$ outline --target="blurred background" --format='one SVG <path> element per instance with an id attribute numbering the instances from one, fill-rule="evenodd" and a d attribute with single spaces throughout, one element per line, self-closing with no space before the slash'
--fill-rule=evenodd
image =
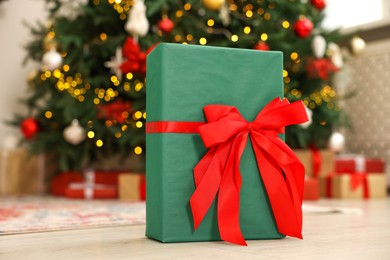
<path id="1" fill-rule="evenodd" d="M 8 151 L 21 147 L 38 155 L 43 153 L 54 158 L 40 162 L 40 170 L 53 167 L 49 176 L 56 176 L 60 173 L 72 171 L 84 173 L 92 169 L 116 172 L 143 172 L 144 136 L 143 130 L 146 117 L 144 103 L 144 76 L 141 68 L 130 67 L 135 63 L 140 66 L 148 50 L 161 41 L 266 50 L 282 50 L 285 55 L 285 95 L 292 101 L 300 99 L 304 101 L 312 118 L 312 124 L 288 129 L 287 142 L 296 150 L 330 150 L 334 156 L 350 154 L 390 162 L 390 119 L 388 115 L 390 104 L 386 99 L 390 94 L 390 2 L 386 0 L 364 0 L 285 1 L 146 1 L 145 5 L 140 1 L 76 1 L 72 4 L 57 0 L 42 1 L 34 0 L 16 1 L 0 1 L 0 92 L 0 149 Z M 75 88 L 71 92 L 63 91 L 66 81 Z M 127 61 L 132 61 L 134 52 L 138 55 L 135 62 L 123 65 Z M 390 184 L 390 171 L 387 170 L 387 184 Z M 47 166 L 48 161 L 55 162 L 57 166 Z M 3 175 L 8 170 L 2 167 Z M 201 30 L 197 23 L 205 27 Z"/>

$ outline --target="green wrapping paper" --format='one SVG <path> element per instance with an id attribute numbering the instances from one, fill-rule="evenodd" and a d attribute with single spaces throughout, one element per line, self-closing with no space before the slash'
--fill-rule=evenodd
<path id="1" fill-rule="evenodd" d="M 147 57 L 147 122 L 168 121 L 204 122 L 203 107 L 210 104 L 220 104 L 236 106 L 246 120 L 253 121 L 260 110 L 276 97 L 283 97 L 282 52 L 250 50 L 163 43 L 157 46 Z M 217 221 L 216 198 L 198 229 L 194 232 L 193 221 L 189 201 L 195 187 L 193 176 L 193 168 L 207 151 L 198 134 L 178 133 L 149 133 L 146 137 L 146 175 L 147 189 L 146 212 L 146 236 L 164 242 L 209 241 L 220 240 Z M 241 160 L 242 187 L 240 193 L 240 226 L 245 239 L 271 239 L 285 237 L 278 232 L 265 189 L 260 176 L 250 141 L 249 140 Z"/>

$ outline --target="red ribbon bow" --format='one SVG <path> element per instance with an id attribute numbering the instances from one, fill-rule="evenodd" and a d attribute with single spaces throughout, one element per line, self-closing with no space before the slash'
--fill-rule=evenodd
<path id="1" fill-rule="evenodd" d="M 239 168 L 240 160 L 245 148 L 249 134 L 251 139 L 261 177 L 267 191 L 279 232 L 285 235 L 301 238 L 302 222 L 302 214 L 301 207 L 303 194 L 304 176 L 304 168 L 302 164 L 289 147 L 278 137 L 278 133 L 284 133 L 284 126 L 303 123 L 308 120 L 303 103 L 299 101 L 290 104 L 286 99 L 277 98 L 272 101 L 261 111 L 253 122 L 247 122 L 241 115 L 235 107 L 222 105 L 209 105 L 204 108 L 207 123 L 199 127 L 201 137 L 206 147 L 210 148 L 194 169 L 194 176 L 196 189 L 190 200 L 195 230 L 199 226 L 216 196 L 218 196 L 218 223 L 221 239 L 235 244 L 247 245 L 241 232 L 239 222 L 239 198 L 241 183 L 241 177 Z"/>

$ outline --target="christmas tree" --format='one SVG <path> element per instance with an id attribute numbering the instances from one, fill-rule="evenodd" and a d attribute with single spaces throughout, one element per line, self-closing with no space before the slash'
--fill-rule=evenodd
<path id="1" fill-rule="evenodd" d="M 342 67 L 342 57 L 338 45 L 334 43 L 341 39 L 338 31 L 330 32 L 320 27 L 324 16 L 325 0 L 302 1 L 298 0 L 158 0 L 151 1 L 135 0 L 46 0 L 49 16 L 48 20 L 31 27 L 32 39 L 26 47 L 28 52 L 27 59 L 39 62 L 41 66 L 29 79 L 29 91 L 25 103 L 29 108 L 29 115 L 17 115 L 15 121 L 21 128 L 25 138 L 31 144 L 32 152 L 54 151 L 58 156 L 62 170 L 79 169 L 96 160 L 118 153 L 125 157 L 131 154 L 143 156 L 145 143 L 144 124 L 145 120 L 146 56 L 158 42 L 207 45 L 254 49 L 261 51 L 275 50 L 284 52 L 284 71 L 285 95 L 290 101 L 303 100 L 312 119 L 309 124 L 287 128 L 286 139 L 292 148 L 325 147 L 332 132 L 339 123 L 342 115 L 337 103 L 336 91 L 331 84 L 332 75 Z"/>

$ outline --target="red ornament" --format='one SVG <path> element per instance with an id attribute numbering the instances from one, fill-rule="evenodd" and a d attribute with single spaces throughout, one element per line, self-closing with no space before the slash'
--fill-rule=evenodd
<path id="1" fill-rule="evenodd" d="M 258 50 L 266 51 L 270 50 L 270 46 L 266 43 L 262 41 L 260 41 L 252 48 Z"/>
<path id="2" fill-rule="evenodd" d="M 321 10 L 325 8 L 326 6 L 326 1 L 324 0 L 311 0 L 311 3 L 316 9 Z"/>
<path id="3" fill-rule="evenodd" d="M 309 36 L 311 33 L 313 28 L 313 24 L 311 20 L 305 17 L 303 17 L 296 21 L 294 25 L 294 30 L 297 35 L 301 38 L 305 38 Z"/>
<path id="4" fill-rule="evenodd" d="M 326 58 L 321 58 L 323 59 L 317 59 L 313 60 L 308 64 L 307 68 L 308 76 L 312 78 L 320 78 L 324 80 L 328 80 L 330 75 L 333 73 L 338 71 L 338 69 L 330 60 Z"/>
<path id="5" fill-rule="evenodd" d="M 124 116 L 130 114 L 132 110 L 132 104 L 128 101 L 123 101 L 119 99 L 117 99 L 111 103 L 103 105 L 99 105 L 98 108 L 98 112 L 97 117 L 101 119 L 103 118 L 107 120 L 114 120 L 118 122 L 119 124 L 123 124 L 126 122 L 127 116 Z"/>
<path id="6" fill-rule="evenodd" d="M 158 28 L 163 32 L 168 34 L 173 30 L 174 26 L 174 25 L 173 21 L 168 18 L 164 18 L 158 22 Z"/>
<path id="7" fill-rule="evenodd" d="M 39 126 L 38 121 L 34 118 L 27 118 L 23 120 L 21 124 L 21 130 L 23 135 L 26 139 L 30 140 L 35 137 L 39 130 Z"/>
<path id="8" fill-rule="evenodd" d="M 142 52 L 140 47 L 137 42 L 135 42 L 133 38 L 129 37 L 128 37 L 125 43 L 122 48 L 123 57 L 124 56 L 127 60 L 121 64 L 121 72 L 125 74 L 130 72 L 134 73 L 138 73 L 142 75 L 145 75 L 146 71 L 146 55 L 153 50 L 153 49 L 157 44 L 151 46 L 146 52 Z"/>

